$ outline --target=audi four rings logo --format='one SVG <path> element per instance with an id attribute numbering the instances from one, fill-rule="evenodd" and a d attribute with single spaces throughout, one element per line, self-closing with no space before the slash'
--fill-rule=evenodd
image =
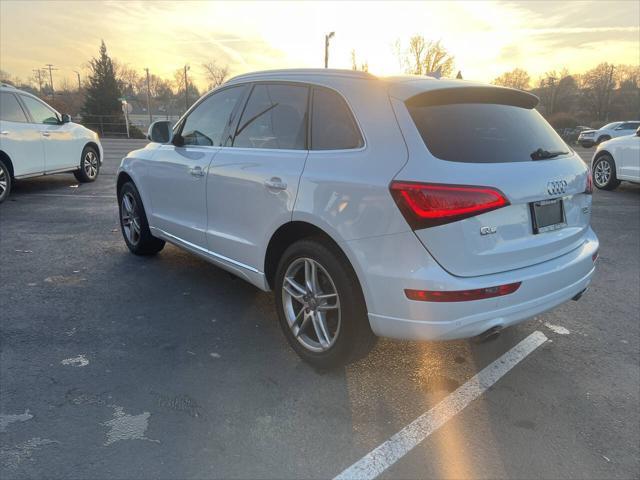
<path id="1" fill-rule="evenodd" d="M 547 191 L 549 195 L 557 195 L 566 193 L 567 182 L 564 180 L 560 180 L 558 181 L 551 181 L 547 183 Z"/>

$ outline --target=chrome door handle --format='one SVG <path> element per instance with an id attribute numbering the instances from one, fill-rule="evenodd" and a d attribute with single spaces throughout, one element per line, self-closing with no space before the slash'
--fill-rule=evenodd
<path id="1" fill-rule="evenodd" d="M 275 177 L 268 180 L 267 179 L 264 183 L 266 187 L 270 189 L 281 190 L 286 190 L 287 186 L 287 183 L 283 182 L 280 178 Z"/>
<path id="2" fill-rule="evenodd" d="M 50 133 L 46 131 L 43 131 L 42 134 L 43 136 L 48 137 L 50 136 Z"/>
<path id="3" fill-rule="evenodd" d="M 189 170 L 191 175 L 197 177 L 203 177 L 205 174 L 204 170 L 199 166 L 195 166 L 197 167 L 193 167 Z"/>

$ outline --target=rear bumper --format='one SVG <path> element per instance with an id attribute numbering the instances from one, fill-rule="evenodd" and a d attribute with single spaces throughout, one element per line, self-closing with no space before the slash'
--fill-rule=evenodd
<path id="1" fill-rule="evenodd" d="M 408 237 L 404 238 L 404 248 L 398 248 L 396 237 L 395 257 L 385 266 L 375 265 L 366 269 L 363 285 L 372 329 L 378 336 L 412 340 L 447 340 L 472 337 L 480 334 L 493 327 L 507 327 L 547 311 L 569 300 L 582 291 L 590 284 L 595 269 L 592 257 L 599 247 L 598 239 L 590 228 L 581 246 L 558 258 L 532 266 L 498 274 L 470 278 L 454 277 L 442 269 L 428 254 L 421 245 L 414 250 Z M 501 285 L 521 281 L 521 287 L 514 293 L 500 297 L 474 301 L 438 303 L 408 300 L 404 294 L 404 288 L 435 290 L 463 290 Z M 380 245 L 376 253 L 384 252 L 386 247 Z M 410 262 L 408 257 L 419 254 Z M 358 256 L 368 254 L 362 251 Z M 404 268 L 404 275 L 399 274 Z"/>

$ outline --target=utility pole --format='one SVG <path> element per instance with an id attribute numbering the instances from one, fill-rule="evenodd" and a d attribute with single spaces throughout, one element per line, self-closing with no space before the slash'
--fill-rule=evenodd
<path id="1" fill-rule="evenodd" d="M 329 51 L 329 40 L 335 36 L 335 32 L 330 32 L 329 34 L 325 35 L 325 52 L 324 67 L 328 69 Z"/>
<path id="2" fill-rule="evenodd" d="M 48 67 L 49 74 L 50 80 L 51 96 L 51 100 L 53 101 L 55 93 L 54 92 L 54 88 L 52 78 L 52 70 L 59 70 L 55 68 L 52 67 L 55 65 L 51 64 L 47 64 L 44 66 Z"/>
<path id="3" fill-rule="evenodd" d="M 184 72 L 185 92 L 185 112 L 187 111 L 189 107 L 188 88 L 188 82 L 187 71 L 191 68 L 187 65 L 185 65 L 184 68 Z"/>
<path id="4" fill-rule="evenodd" d="M 42 94 L 42 70 L 40 69 L 33 69 L 33 71 L 35 75 L 38 82 L 39 88 L 39 92 L 41 96 Z"/>
<path id="5" fill-rule="evenodd" d="M 150 126 L 152 122 L 153 124 L 152 115 L 150 101 L 150 79 L 149 68 L 145 68 L 146 75 L 147 97 L 147 107 L 149 118 L 149 124 Z"/>
<path id="6" fill-rule="evenodd" d="M 80 74 L 79 72 L 74 70 L 74 73 L 76 73 L 78 82 L 78 91 L 82 90 L 81 89 L 81 81 Z"/>

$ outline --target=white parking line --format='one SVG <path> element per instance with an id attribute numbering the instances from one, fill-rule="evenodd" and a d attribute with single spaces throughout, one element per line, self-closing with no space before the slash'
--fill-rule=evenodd
<path id="1" fill-rule="evenodd" d="M 481 395 L 520 362 L 546 341 L 547 337 L 541 332 L 535 331 L 510 350 L 486 367 L 430 410 L 425 413 L 338 475 L 334 480 L 358 479 L 373 479 L 386 470 L 442 426 L 450 419 L 459 413 L 467 406 Z"/>

